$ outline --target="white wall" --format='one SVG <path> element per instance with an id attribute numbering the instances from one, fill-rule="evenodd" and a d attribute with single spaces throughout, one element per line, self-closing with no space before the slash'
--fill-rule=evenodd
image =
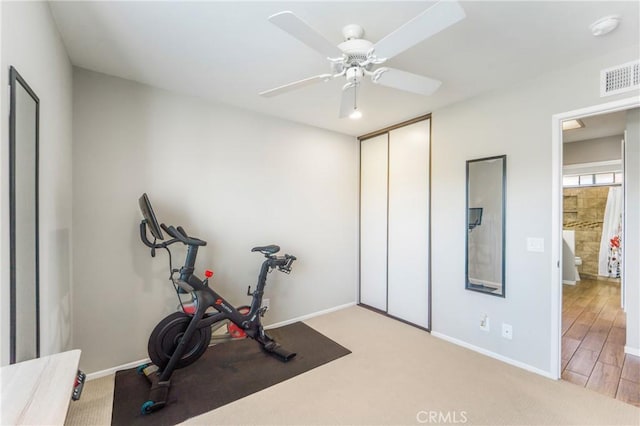
<path id="1" fill-rule="evenodd" d="M 71 235 L 71 186 L 72 68 L 46 2 L 0 2 L 1 18 L 1 119 L 2 125 L 0 155 L 0 203 L 1 209 L 0 234 L 1 346 L 0 363 L 5 366 L 9 359 L 9 220 L 8 153 L 8 66 L 13 65 L 36 93 L 40 100 L 40 265 L 41 356 L 62 351 L 71 348 L 71 258 L 70 253 Z"/>
<path id="2" fill-rule="evenodd" d="M 154 260 L 139 240 L 138 197 L 147 191 L 160 221 L 183 226 L 190 233 L 209 242 L 200 251 L 196 270 L 211 268 L 216 272 L 212 285 L 235 304 L 245 304 L 251 299 L 246 296 L 247 285 L 255 286 L 262 255 L 249 252 L 253 246 L 275 243 L 298 258 L 291 275 L 271 273 L 265 295 L 271 299 L 271 310 L 264 319 L 267 324 L 354 302 L 357 282 L 358 148 L 356 138 L 178 95 L 132 82 L 76 68 L 74 75 L 74 200 L 74 345 L 83 350 L 81 366 L 88 373 L 147 357 L 147 338 L 158 320 L 176 309 L 177 302 L 168 278 L 167 255 L 160 251 Z M 183 249 L 174 250 L 174 268 L 183 258 Z"/>
<path id="3" fill-rule="evenodd" d="M 567 165 L 572 164 L 576 164 L 615 160 L 621 160 L 621 142 L 623 135 L 606 137 L 567 143 L 563 143 L 563 164 Z"/>
<path id="4" fill-rule="evenodd" d="M 624 97 L 637 96 L 638 92 L 604 98 L 599 98 L 599 69 L 627 62 L 637 58 L 638 50 L 633 48 L 596 58 L 570 68 L 554 72 L 515 88 L 495 92 L 433 112 L 432 185 L 432 259 L 433 331 L 523 364 L 543 372 L 551 370 L 551 269 L 558 259 L 551 259 L 550 249 L 551 233 L 551 178 L 552 174 L 551 147 L 551 116 L 555 114 L 605 102 Z M 465 177 L 465 160 L 507 154 L 506 287 L 506 299 L 464 290 Z M 545 238 L 545 252 L 539 253 L 526 251 L 526 237 Z M 501 338 L 501 326 L 503 322 L 513 325 L 513 341 Z M 490 318 L 491 330 L 488 334 L 479 329 L 480 318 L 485 312 Z"/>
<path id="5" fill-rule="evenodd" d="M 636 108 L 627 112 L 627 122 L 625 147 L 626 171 L 626 191 L 627 197 L 626 201 L 627 213 L 625 220 L 626 229 L 625 234 L 626 239 L 623 244 L 625 263 L 624 267 L 625 295 L 625 306 L 627 326 L 626 345 L 627 352 L 640 356 L 640 262 L 637 261 L 640 257 L 640 200 L 640 108 Z"/>

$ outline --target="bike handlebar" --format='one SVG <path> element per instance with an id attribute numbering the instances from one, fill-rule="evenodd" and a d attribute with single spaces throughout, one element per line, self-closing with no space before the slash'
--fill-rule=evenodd
<path id="1" fill-rule="evenodd" d="M 157 243 L 155 239 L 152 243 L 147 236 L 147 223 L 144 219 L 140 224 L 140 237 L 142 242 L 151 249 L 151 255 L 155 257 L 155 249 L 166 248 L 170 245 L 177 242 L 181 242 L 187 245 L 194 246 L 202 246 L 207 245 L 205 241 L 195 238 L 189 237 L 185 230 L 181 227 L 176 228 L 172 226 L 168 226 L 163 223 L 159 226 L 174 239 Z M 278 270 L 287 274 L 291 272 L 293 262 L 297 260 L 296 256 L 287 254 L 280 256 L 266 254 L 267 259 L 264 262 L 272 268 L 278 268 Z"/>
<path id="2" fill-rule="evenodd" d="M 153 249 L 158 248 L 162 248 L 164 243 L 160 243 L 160 244 L 153 243 L 148 240 L 147 235 L 146 229 L 147 225 L 146 220 L 143 220 L 140 224 L 140 237 L 143 243 L 147 246 Z"/>
<path id="3" fill-rule="evenodd" d="M 186 232 L 181 226 L 177 226 L 176 228 L 179 233 L 186 238 L 189 238 L 187 233 Z"/>
<path id="4" fill-rule="evenodd" d="M 177 229 L 173 226 L 166 226 L 163 222 L 160 226 L 171 236 L 187 245 L 196 246 L 205 246 L 206 242 L 197 238 L 189 237 L 184 229 L 179 225 Z"/>
<path id="5" fill-rule="evenodd" d="M 163 230 L 168 234 L 174 238 L 179 239 L 181 238 L 173 226 L 168 226 L 163 223 L 160 224 L 160 225 Z"/>
<path id="6" fill-rule="evenodd" d="M 163 248 L 178 241 L 184 244 L 194 246 L 205 246 L 207 242 L 197 238 L 189 237 L 186 232 L 182 227 L 178 226 L 178 229 L 172 226 L 167 226 L 163 223 L 159 226 L 169 235 L 174 239 L 165 242 L 159 243 L 149 241 L 146 230 L 147 224 L 144 219 L 140 224 L 140 236 L 143 243 L 147 246 L 153 249 L 158 248 Z"/>

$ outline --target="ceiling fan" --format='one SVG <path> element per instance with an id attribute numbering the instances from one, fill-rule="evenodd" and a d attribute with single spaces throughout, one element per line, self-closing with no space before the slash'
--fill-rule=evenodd
<path id="1" fill-rule="evenodd" d="M 373 83 L 422 95 L 431 95 L 441 86 L 441 81 L 393 68 L 380 66 L 393 57 L 461 20 L 465 17 L 464 11 L 457 1 L 441 0 L 376 43 L 364 39 L 364 29 L 356 24 L 347 25 L 342 30 L 345 41 L 336 46 L 291 11 L 283 11 L 270 16 L 268 20 L 303 43 L 325 56 L 331 64 L 331 72 L 314 76 L 261 92 L 262 97 L 272 97 L 316 83 L 342 77 L 347 80 L 342 89 L 342 97 L 339 117 L 359 118 L 361 114 L 357 104 L 357 96 L 360 85 L 365 77 L 369 77 Z"/>

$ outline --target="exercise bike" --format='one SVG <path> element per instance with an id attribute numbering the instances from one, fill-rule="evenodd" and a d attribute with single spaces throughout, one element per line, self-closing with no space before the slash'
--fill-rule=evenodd
<path id="1" fill-rule="evenodd" d="M 206 270 L 204 281 L 193 274 L 198 248 L 206 245 L 205 241 L 189 236 L 183 228 L 158 223 L 146 193 L 139 198 L 139 205 L 144 218 L 140 224 L 140 236 L 143 243 L 150 248 L 153 258 L 157 249 L 166 249 L 169 254 L 170 275 L 180 302 L 180 309 L 163 319 L 152 331 L 148 344 L 148 353 L 153 364 L 146 364 L 138 367 L 138 372 L 145 375 L 151 385 L 148 400 L 141 405 L 141 414 L 148 414 L 167 406 L 171 377 L 175 369 L 183 368 L 193 363 L 202 356 L 210 344 L 240 338 L 250 337 L 259 343 L 266 352 L 285 362 L 295 357 L 296 353 L 284 349 L 265 332 L 261 320 L 267 308 L 262 306 L 262 299 L 268 273 L 275 269 L 288 274 L 296 257 L 290 255 L 276 256 L 280 248 L 274 245 L 253 248 L 251 252 L 261 252 L 265 257 L 260 270 L 256 289 L 252 293 L 249 285 L 247 295 L 252 297 L 251 305 L 236 308 L 209 286 L 208 281 L 214 273 Z M 188 247 L 184 265 L 179 269 L 172 269 L 169 246 L 175 243 L 182 243 Z M 191 295 L 191 301 L 185 306 L 180 294 Z M 211 333 L 226 326 L 226 334 Z M 164 242 L 163 230 L 172 238 Z M 147 229 L 152 234 L 153 241 L 148 240 Z"/>

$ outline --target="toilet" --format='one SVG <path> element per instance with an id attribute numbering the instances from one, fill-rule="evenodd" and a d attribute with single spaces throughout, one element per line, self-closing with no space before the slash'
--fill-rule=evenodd
<path id="1" fill-rule="evenodd" d="M 577 267 L 582 265 L 582 261 L 581 257 L 577 257 L 576 255 L 575 260 L 575 282 L 580 281 L 580 277 L 578 269 L 579 268 Z"/>
<path id="2" fill-rule="evenodd" d="M 578 268 L 582 263 L 582 259 L 576 255 L 575 246 L 575 230 L 563 230 L 562 269 L 562 279 L 563 284 L 575 285 L 580 279 Z"/>

